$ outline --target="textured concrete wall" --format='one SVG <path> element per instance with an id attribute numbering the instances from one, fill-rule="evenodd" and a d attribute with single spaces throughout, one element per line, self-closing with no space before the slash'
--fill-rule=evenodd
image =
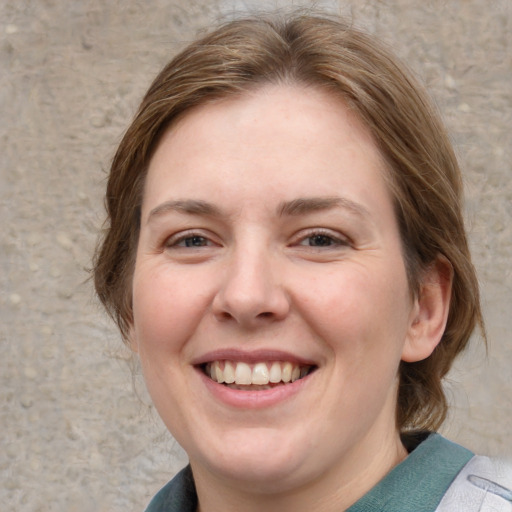
<path id="1" fill-rule="evenodd" d="M 246 8 L 251 2 L 200 0 L 119 1 L 95 0 L 3 0 L 0 4 L 0 198 L 2 227 L 0 248 L 0 508 L 4 511 L 138 511 L 185 459 L 153 412 L 138 376 L 135 391 L 119 336 L 96 304 L 86 271 L 103 216 L 102 193 L 108 161 L 145 88 L 168 57 L 223 11 Z M 346 15 L 393 45 L 427 84 L 442 109 L 463 165 L 467 190 L 467 215 L 471 231 L 471 243 L 481 279 L 491 347 L 488 361 L 478 342 L 452 373 L 449 388 L 455 406 L 445 429 L 453 438 L 480 452 L 512 455 L 509 427 L 512 423 L 512 345 L 509 338 L 512 313 L 512 166 L 512 2 L 479 0 L 427 1 L 420 0 L 320 2 L 316 3 Z M 265 7 L 288 5 L 292 2 L 258 2 Z"/>

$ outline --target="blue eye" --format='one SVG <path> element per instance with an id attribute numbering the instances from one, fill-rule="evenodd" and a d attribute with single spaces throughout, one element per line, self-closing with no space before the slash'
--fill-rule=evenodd
<path id="1" fill-rule="evenodd" d="M 321 234 L 318 234 L 307 237 L 305 240 L 306 243 L 303 245 L 307 245 L 315 247 L 325 247 L 334 245 L 339 244 L 339 240 L 336 240 L 332 237 L 327 235 Z"/>
<path id="2" fill-rule="evenodd" d="M 349 242 L 343 238 L 334 235 L 329 232 L 317 231 L 313 231 L 308 234 L 300 239 L 298 243 L 299 246 L 303 246 L 315 248 L 332 248 L 349 245 Z"/>
<path id="3" fill-rule="evenodd" d="M 191 236 L 185 237 L 178 241 L 175 245 L 189 247 L 202 247 L 208 245 L 208 239 L 202 236 L 194 235 L 195 236 Z"/>
<path id="4" fill-rule="evenodd" d="M 187 233 L 179 234 L 168 239 L 165 244 L 167 248 L 171 249 L 174 248 L 195 248 L 208 247 L 213 245 L 212 241 L 207 237 L 200 234 L 196 234 L 192 232 L 193 233 Z"/>

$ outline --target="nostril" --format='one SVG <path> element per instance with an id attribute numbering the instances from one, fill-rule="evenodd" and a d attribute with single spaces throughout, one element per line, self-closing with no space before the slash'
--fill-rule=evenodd
<path id="1" fill-rule="evenodd" d="M 226 311 L 222 311 L 216 315 L 218 319 L 223 320 L 229 320 L 233 318 L 233 317 L 230 313 Z"/>
<path id="2" fill-rule="evenodd" d="M 280 288 L 274 288 L 267 290 L 250 290 L 238 289 L 233 286 L 227 286 L 219 290 L 212 302 L 212 312 L 218 321 L 234 321 L 242 325 L 253 326 L 257 324 L 271 322 L 284 319 L 289 309 L 289 304 L 288 299 Z"/>
<path id="3" fill-rule="evenodd" d="M 230 320 L 236 318 L 232 314 L 226 311 L 221 311 L 223 312 L 220 312 L 216 315 L 218 319 L 223 320 Z M 265 319 L 274 317 L 274 314 L 271 312 L 262 312 L 256 316 L 256 318 Z"/>

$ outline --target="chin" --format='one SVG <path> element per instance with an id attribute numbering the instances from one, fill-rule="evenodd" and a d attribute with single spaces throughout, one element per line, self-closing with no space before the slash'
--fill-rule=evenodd
<path id="1" fill-rule="evenodd" d="M 303 451 L 292 447 L 297 445 L 292 442 L 288 434 L 284 440 L 282 435 L 269 435 L 269 429 L 253 429 L 248 433 L 230 433 L 223 439 L 227 442 L 217 449 L 211 449 L 197 457 L 189 457 L 193 471 L 199 465 L 207 468 L 210 472 L 251 491 L 257 491 L 265 493 L 282 492 L 294 486 L 306 476 L 304 474 L 309 465 L 304 455 L 307 447 L 302 443 Z"/>

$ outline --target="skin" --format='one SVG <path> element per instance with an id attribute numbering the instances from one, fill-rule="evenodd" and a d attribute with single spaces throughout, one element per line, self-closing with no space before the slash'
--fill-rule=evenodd
<path id="1" fill-rule="evenodd" d="M 189 455 L 202 511 L 231 510 L 343 510 L 356 501 L 406 456 L 395 423 L 399 362 L 425 359 L 439 342 L 446 321 L 450 283 L 441 278 L 440 264 L 428 270 L 418 298 L 410 296 L 392 199 L 384 179 L 385 165 L 368 131 L 342 101 L 319 90 L 283 85 L 263 87 L 253 92 L 196 107 L 165 133 L 150 163 L 143 200 L 140 236 L 133 280 L 134 323 L 131 334 L 132 347 L 138 353 L 149 392 L 165 424 Z M 314 365 L 316 370 L 281 397 L 265 402 L 265 392 L 256 391 L 229 402 L 196 365 L 217 356 L 251 360 L 296 358 Z"/>

